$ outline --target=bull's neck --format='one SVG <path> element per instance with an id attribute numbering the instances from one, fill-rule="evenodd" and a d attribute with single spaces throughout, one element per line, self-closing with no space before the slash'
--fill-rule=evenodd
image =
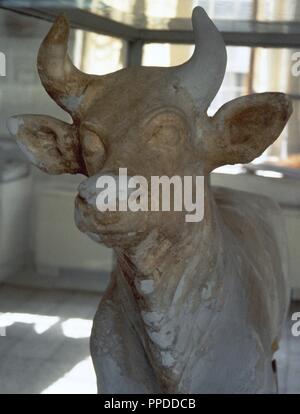
<path id="1" fill-rule="evenodd" d="M 146 353 L 151 361 L 153 369 L 165 392 L 173 392 L 183 376 L 185 363 L 193 352 L 193 344 L 205 344 L 205 332 L 210 332 L 209 327 L 222 308 L 222 291 L 225 285 L 224 276 L 222 225 L 219 220 L 219 215 L 208 185 L 206 185 L 205 194 L 205 208 L 204 219 L 199 223 L 187 223 L 177 230 L 180 236 L 176 242 L 172 242 L 157 230 L 148 236 L 139 246 L 129 251 L 118 252 L 118 261 L 119 271 L 115 273 L 115 286 L 119 304 L 131 328 L 138 335 Z M 199 324 L 201 320 L 201 330 Z"/>
<path id="2" fill-rule="evenodd" d="M 217 280 L 219 274 L 216 270 L 222 259 L 223 244 L 221 236 L 220 220 L 214 200 L 207 181 L 205 187 L 205 199 L 204 219 L 198 223 L 185 223 L 176 228 L 177 238 L 171 240 L 158 229 L 151 232 L 144 241 L 134 248 L 117 252 L 119 269 L 118 284 L 121 298 L 132 303 L 142 311 L 146 312 L 158 308 L 163 312 L 169 308 L 174 301 L 186 298 L 189 292 L 202 286 L 204 291 L 218 285 Z M 209 294 L 214 292 L 206 292 Z"/>

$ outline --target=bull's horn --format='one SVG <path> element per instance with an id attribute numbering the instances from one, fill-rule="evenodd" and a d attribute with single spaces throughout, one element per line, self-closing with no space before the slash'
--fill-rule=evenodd
<path id="1" fill-rule="evenodd" d="M 206 110 L 216 95 L 223 81 L 227 61 L 227 57 L 225 44 L 221 34 L 206 13 L 202 7 L 196 7 L 193 12 L 192 20 L 195 40 L 195 50 L 193 55 L 189 61 L 182 65 L 176 68 L 176 75 L 180 77 L 181 84 L 186 87 L 189 93 L 192 97 L 197 107 L 202 110 Z"/>
<path id="2" fill-rule="evenodd" d="M 42 83 L 48 93 L 61 107 L 72 115 L 74 115 L 79 107 L 82 99 L 83 92 L 92 76 L 83 73 L 74 66 L 67 52 L 69 33 L 69 27 L 68 20 L 63 16 L 59 16 L 54 23 L 48 34 L 42 43 L 38 55 L 38 71 Z"/>

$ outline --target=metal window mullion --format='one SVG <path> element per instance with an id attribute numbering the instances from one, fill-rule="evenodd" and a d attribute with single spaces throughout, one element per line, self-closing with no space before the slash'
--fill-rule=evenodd
<path id="1" fill-rule="evenodd" d="M 141 66 L 142 64 L 143 49 L 144 43 L 141 39 L 135 39 L 137 40 L 127 42 L 127 59 L 126 66 L 130 67 L 131 66 Z"/>

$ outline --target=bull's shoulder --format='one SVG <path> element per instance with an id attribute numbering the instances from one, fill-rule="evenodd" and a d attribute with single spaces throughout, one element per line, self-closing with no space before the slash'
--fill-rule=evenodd
<path id="1" fill-rule="evenodd" d="M 277 203 L 267 197 L 251 193 L 223 188 L 213 188 L 213 194 L 224 224 L 234 237 L 234 249 L 241 252 L 248 264 L 249 271 L 244 271 L 243 274 L 248 275 L 249 285 L 256 286 L 256 296 L 260 295 L 266 309 L 269 309 L 273 335 L 274 338 L 278 335 L 279 327 L 282 323 L 286 308 L 289 294 L 287 278 L 287 246 L 284 222 L 280 208 Z"/>
<path id="2" fill-rule="evenodd" d="M 238 239 L 242 246 L 247 246 L 248 251 L 256 251 L 255 246 L 261 246 L 260 254 L 263 255 L 275 249 L 279 249 L 284 263 L 286 261 L 285 252 L 287 243 L 285 229 L 282 212 L 278 204 L 270 198 L 260 195 L 252 193 L 225 188 L 215 187 L 213 189 L 214 198 L 219 211 L 225 224 L 233 233 Z"/>
<path id="3" fill-rule="evenodd" d="M 238 216 L 243 216 L 248 219 L 255 218 L 256 220 L 261 219 L 272 224 L 274 219 L 276 223 L 279 218 L 279 222 L 282 214 L 279 205 L 273 200 L 265 196 L 244 191 L 221 187 L 213 187 L 213 193 L 215 201 L 222 212 L 227 212 L 231 211 L 234 213 L 238 213 Z M 282 224 L 282 222 L 276 224 Z"/>

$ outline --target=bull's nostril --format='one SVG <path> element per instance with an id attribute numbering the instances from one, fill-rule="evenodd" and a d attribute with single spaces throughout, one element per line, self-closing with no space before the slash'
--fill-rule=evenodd
<path id="1" fill-rule="evenodd" d="M 83 202 L 86 200 L 79 194 L 78 193 L 77 198 L 79 201 L 79 202 Z"/>

